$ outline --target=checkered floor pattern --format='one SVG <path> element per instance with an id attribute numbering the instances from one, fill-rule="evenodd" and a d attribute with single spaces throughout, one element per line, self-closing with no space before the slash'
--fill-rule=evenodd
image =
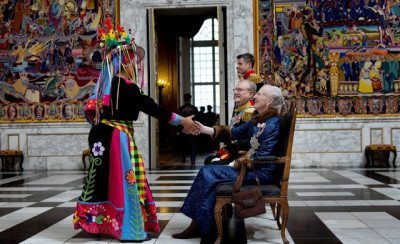
<path id="1" fill-rule="evenodd" d="M 391 168 L 377 168 L 373 169 L 359 168 L 344 169 L 336 168 L 296 168 L 291 171 L 289 190 L 290 210 L 287 234 L 290 243 L 400 243 L 400 170 Z M 76 200 L 80 194 L 85 173 L 81 171 L 64 171 L 30 172 L 6 172 L 0 173 L 0 243 L 118 243 L 119 241 L 106 236 L 95 236 L 72 228 L 72 216 Z M 183 243 L 200 243 L 200 239 L 180 240 L 172 239 L 170 234 L 182 231 L 190 223 L 190 219 L 183 215 L 179 211 L 198 169 L 182 169 L 173 167 L 149 171 L 148 176 L 152 191 L 157 203 L 158 214 L 162 230 L 159 235 L 153 235 L 153 239 L 144 243 L 178 244 Z M 233 218 L 232 223 L 225 227 L 229 234 L 224 243 L 281 243 L 280 232 L 272 218 L 270 210 L 264 215 L 247 219 L 243 221 Z"/>

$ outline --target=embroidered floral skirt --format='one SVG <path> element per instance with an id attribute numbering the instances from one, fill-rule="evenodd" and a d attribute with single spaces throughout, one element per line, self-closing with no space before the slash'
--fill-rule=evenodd
<path id="1" fill-rule="evenodd" d="M 91 153 L 89 157 L 90 161 L 90 167 L 84 182 L 83 191 L 77 203 L 73 220 L 75 229 L 82 229 L 87 232 L 97 234 L 108 234 L 119 240 L 144 240 L 147 236 L 147 232 L 159 233 L 159 226 L 156 214 L 156 207 L 146 177 L 142 158 L 133 139 L 133 129 L 130 122 L 112 121 L 103 121 L 98 125 L 93 126 L 89 135 L 89 142 Z"/>

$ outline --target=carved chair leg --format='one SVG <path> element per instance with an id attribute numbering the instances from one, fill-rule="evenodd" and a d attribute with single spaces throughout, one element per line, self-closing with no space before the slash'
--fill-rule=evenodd
<path id="1" fill-rule="evenodd" d="M 286 232 L 286 225 L 288 220 L 289 210 L 289 206 L 287 200 L 280 204 L 282 209 L 281 208 L 282 212 L 281 215 L 282 219 L 281 230 L 281 235 L 282 239 L 285 244 L 289 243 L 288 239 L 287 241 L 285 230 Z"/>
<path id="2" fill-rule="evenodd" d="M 223 232 L 222 223 L 222 217 L 221 213 L 222 207 L 224 204 L 224 202 L 220 201 L 217 199 L 215 204 L 214 211 L 214 216 L 217 228 L 217 238 L 215 242 L 216 243 L 221 243 L 222 237 L 222 230 Z"/>
<path id="3" fill-rule="evenodd" d="M 270 203 L 271 211 L 272 209 L 272 214 L 275 220 L 277 219 L 276 210 L 276 203 Z"/>
<path id="4" fill-rule="evenodd" d="M 277 214 L 276 220 L 278 228 L 280 229 L 282 228 L 281 225 L 282 227 L 281 223 L 281 219 L 282 207 L 280 203 L 276 203 L 277 208 L 276 206 L 277 211 L 276 216 Z"/>

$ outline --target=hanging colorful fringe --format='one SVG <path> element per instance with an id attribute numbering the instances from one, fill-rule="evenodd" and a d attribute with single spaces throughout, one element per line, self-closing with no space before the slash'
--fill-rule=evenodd
<path id="1" fill-rule="evenodd" d="M 89 98 L 85 108 L 85 115 L 89 123 L 99 124 L 103 106 L 110 107 L 110 96 L 112 80 L 118 73 L 123 63 L 129 63 L 130 65 L 134 65 L 134 77 L 129 81 L 132 83 L 138 85 L 141 90 L 144 85 L 144 81 L 143 77 L 144 73 L 143 63 L 140 62 L 144 55 L 144 50 L 140 47 L 136 45 L 134 41 L 121 25 L 116 25 L 116 29 L 114 29 L 111 20 L 107 19 L 105 22 L 105 28 L 99 28 L 98 31 L 100 39 L 100 46 L 102 49 L 105 56 L 102 63 L 102 68 L 95 88 L 91 97 Z M 138 83 L 138 67 L 140 64 L 140 75 L 141 81 Z"/>

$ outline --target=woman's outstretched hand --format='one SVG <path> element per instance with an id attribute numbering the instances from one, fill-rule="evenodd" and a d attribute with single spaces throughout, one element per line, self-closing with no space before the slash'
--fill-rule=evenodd
<path id="1" fill-rule="evenodd" d="M 194 115 L 193 115 L 191 116 L 190 116 L 182 118 L 181 124 L 184 128 L 183 127 L 183 132 L 187 134 L 197 135 L 201 133 L 200 130 L 200 126 L 196 123 L 193 120 Z"/>
<path id="2" fill-rule="evenodd" d="M 214 133 L 214 128 L 206 126 L 205 126 L 198 121 L 195 121 L 196 124 L 199 125 L 200 129 L 200 133 L 205 134 L 212 136 Z"/>

